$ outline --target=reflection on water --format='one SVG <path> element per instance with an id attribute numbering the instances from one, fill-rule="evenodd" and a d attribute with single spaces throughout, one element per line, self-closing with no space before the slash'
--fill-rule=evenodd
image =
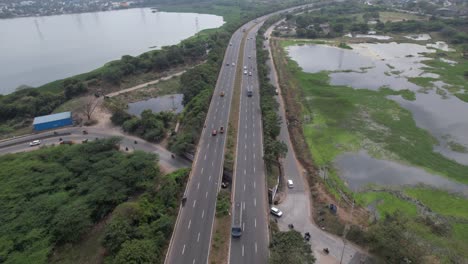
<path id="1" fill-rule="evenodd" d="M 370 184 L 374 184 L 388 186 L 413 186 L 422 184 L 452 192 L 456 192 L 468 197 L 468 185 L 463 184 L 451 181 L 444 177 L 428 173 L 422 169 L 403 165 L 396 162 L 385 160 L 379 160 L 371 157 L 366 153 L 362 151 L 358 153 L 346 153 L 339 156 L 335 159 L 335 164 L 339 171 L 340 176 L 346 181 L 350 189 L 354 191 L 358 191 Z"/>
<path id="2" fill-rule="evenodd" d="M 143 111 L 148 109 L 155 113 L 166 111 L 172 111 L 176 113 L 182 112 L 183 108 L 182 102 L 183 94 L 175 94 L 169 95 L 162 96 L 155 98 L 151 98 L 151 99 L 128 104 L 128 113 L 139 116 Z"/>
<path id="3" fill-rule="evenodd" d="M 411 111 L 418 126 L 427 130 L 440 141 L 441 145 L 435 146 L 435 150 L 449 158 L 468 165 L 468 154 L 455 152 L 450 149 L 448 145 L 449 141 L 468 147 L 468 104 L 453 96 L 447 91 L 447 95 L 439 95 L 434 91 L 430 91 L 426 94 L 418 93 L 421 87 L 408 81 L 406 77 L 414 77 L 421 76 L 437 78 L 438 76 L 425 73 L 423 69 L 426 65 L 420 62 L 429 59 L 420 54 L 425 52 L 430 53 L 435 51 L 422 45 L 407 43 L 376 43 L 351 44 L 353 50 L 348 50 L 322 45 L 292 46 L 288 48 L 290 57 L 298 62 L 299 66 L 306 72 L 333 71 L 339 71 L 330 73 L 330 83 L 334 85 L 344 85 L 356 88 L 363 88 L 375 90 L 383 86 L 387 86 L 394 90 L 408 89 L 416 92 L 416 101 L 408 101 L 398 96 L 389 96 L 403 107 Z M 435 87 L 442 88 L 447 85 L 441 81 L 432 82 Z"/>
<path id="4" fill-rule="evenodd" d="M 52 81 L 95 69 L 112 60 L 118 59 L 124 55 L 138 55 L 149 50 L 153 46 L 159 47 L 176 44 L 182 40 L 192 36 L 200 30 L 219 27 L 223 24 L 223 18 L 219 16 L 190 13 L 172 13 L 160 12 L 152 14 L 150 8 L 113 11 L 40 17 L 31 17 L 0 20 L 0 94 L 5 94 L 13 92 L 15 88 L 22 84 L 37 86 Z"/>

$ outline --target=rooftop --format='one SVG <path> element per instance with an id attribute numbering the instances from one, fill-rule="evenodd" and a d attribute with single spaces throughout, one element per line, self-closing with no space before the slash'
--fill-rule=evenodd
<path id="1" fill-rule="evenodd" d="M 58 120 L 66 119 L 67 118 L 71 118 L 71 112 L 63 112 L 59 113 L 36 117 L 34 118 L 33 125 L 50 122 Z"/>

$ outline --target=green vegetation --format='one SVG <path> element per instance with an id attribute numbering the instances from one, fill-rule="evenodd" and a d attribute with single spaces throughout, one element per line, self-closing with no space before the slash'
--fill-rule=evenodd
<path id="1" fill-rule="evenodd" d="M 161 176 L 155 162 L 156 156 L 136 151 L 128 156 L 116 150 L 119 140 L 115 139 L 99 140 L 87 144 L 44 148 L 31 152 L 1 156 L 0 161 L 0 185 L 2 196 L 0 203 L 0 226 L 1 245 L 0 250 L 0 258 L 3 263 L 46 263 L 54 247 L 79 241 L 92 225 L 100 221 L 119 204 L 136 192 L 146 189 L 153 179 Z"/>
<path id="2" fill-rule="evenodd" d="M 408 92 L 395 92 L 388 89 L 381 89 L 377 91 L 362 89 L 355 89 L 343 86 L 333 86 L 328 83 L 328 72 L 312 73 L 304 73 L 293 60 L 289 59 L 287 66 L 288 70 L 296 79 L 303 92 L 302 101 L 304 114 L 312 116 L 311 122 L 303 125 L 304 133 L 315 162 L 319 166 L 330 164 L 337 155 L 346 151 L 354 151 L 364 147 L 372 156 L 381 157 L 396 155 L 398 159 L 404 160 L 418 167 L 422 167 L 461 182 L 468 183 L 466 175 L 467 167 L 445 157 L 439 153 L 432 151 L 435 140 L 428 132 L 417 127 L 410 112 L 402 108 L 395 102 L 385 97 L 391 94 L 408 93 Z"/>
<path id="3" fill-rule="evenodd" d="M 468 246 L 467 242 L 468 232 L 468 207 L 466 198 L 439 190 L 422 188 L 407 188 L 401 196 L 394 193 L 382 191 L 378 192 L 369 192 L 357 195 L 360 202 L 365 205 L 369 205 L 377 203 L 377 208 L 378 214 L 384 218 L 379 221 L 373 226 L 369 230 L 366 234 L 362 234 L 358 227 L 353 227 L 352 232 L 348 233 L 348 238 L 359 243 L 371 245 L 375 242 L 370 238 L 376 236 L 375 232 L 380 227 L 386 224 L 385 218 L 390 216 L 394 221 L 405 222 L 406 231 L 410 237 L 414 238 L 413 244 L 419 244 L 430 251 L 424 254 L 434 254 L 442 259 L 442 263 L 460 263 L 468 257 Z M 414 202 L 408 199 L 402 200 L 402 196 L 406 195 L 412 199 L 416 199 L 423 204 L 421 205 L 427 208 L 425 213 L 415 211 L 416 205 Z M 424 263 L 424 258 L 420 262 Z"/>
<path id="4" fill-rule="evenodd" d="M 111 221 L 106 225 L 104 237 L 102 242 L 109 254 L 106 258 L 106 262 L 113 263 L 162 263 L 164 259 L 164 250 L 167 246 L 172 232 L 173 225 L 177 216 L 179 201 L 190 171 L 189 169 L 181 169 L 163 177 L 156 177 L 155 186 L 139 197 L 137 201 L 131 201 L 121 204 L 114 210 Z"/>
<path id="5" fill-rule="evenodd" d="M 124 131 L 134 134 L 143 138 L 148 141 L 153 142 L 159 142 L 164 139 L 168 129 L 172 123 L 174 118 L 174 114 L 170 112 L 164 112 L 154 113 L 150 110 L 144 110 L 141 114 L 141 118 L 127 114 L 123 108 L 114 112 L 111 118 L 112 122 L 117 125 L 121 125 Z"/>
<path id="6" fill-rule="evenodd" d="M 374 205 L 381 216 L 391 215 L 398 211 L 409 217 L 415 217 L 417 214 L 417 209 L 415 205 L 411 203 L 398 198 L 391 194 L 386 192 L 368 192 L 357 194 L 357 202 L 366 206 L 376 203 Z"/>
<path id="7" fill-rule="evenodd" d="M 270 252 L 269 263 L 274 264 L 281 264 L 285 263 L 294 264 L 311 264 L 315 263 L 315 258 L 312 253 L 310 246 L 304 239 L 300 233 L 294 230 L 286 232 L 275 232 L 272 237 L 270 245 Z"/>
<path id="8" fill-rule="evenodd" d="M 348 49 L 352 49 L 352 47 L 348 45 L 344 42 L 340 42 L 338 46 L 339 48 Z"/>
<path id="9" fill-rule="evenodd" d="M 427 19 L 423 16 L 420 16 L 408 13 L 396 12 L 389 12 L 383 11 L 385 12 L 379 12 L 379 17 L 380 21 L 384 22 L 396 22 L 406 20 L 425 20 Z"/>
<path id="10" fill-rule="evenodd" d="M 465 94 L 459 93 L 455 93 L 457 94 L 453 94 L 461 100 L 468 103 L 468 93 L 463 93 Z"/>
<path id="11" fill-rule="evenodd" d="M 272 168 L 278 163 L 278 159 L 285 156 L 287 152 L 287 147 L 285 143 L 277 139 L 280 133 L 281 127 L 281 120 L 277 112 L 279 105 L 275 98 L 276 93 L 276 89 L 269 81 L 269 70 L 267 65 L 268 53 L 263 47 L 263 41 L 262 37 L 266 29 L 279 18 L 272 18 L 264 23 L 257 36 L 256 43 L 258 72 L 260 87 L 260 103 L 262 114 L 263 140 L 264 154 L 264 159 L 266 167 L 270 174 L 276 169 Z"/>
<path id="12" fill-rule="evenodd" d="M 225 191 L 220 191 L 217 198 L 216 209 L 216 215 L 217 217 L 221 217 L 229 215 L 230 211 L 230 196 L 229 192 Z"/>

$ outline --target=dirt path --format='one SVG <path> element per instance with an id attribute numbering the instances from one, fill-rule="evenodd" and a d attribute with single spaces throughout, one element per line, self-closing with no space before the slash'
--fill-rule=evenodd
<path id="1" fill-rule="evenodd" d="M 163 81 L 171 79 L 172 77 L 179 76 L 186 72 L 186 70 L 184 70 L 179 72 L 178 72 L 162 78 L 145 83 L 129 88 L 107 94 L 106 96 L 111 97 L 112 97 L 125 93 L 139 89 L 146 87 L 148 85 L 159 83 L 161 81 Z"/>

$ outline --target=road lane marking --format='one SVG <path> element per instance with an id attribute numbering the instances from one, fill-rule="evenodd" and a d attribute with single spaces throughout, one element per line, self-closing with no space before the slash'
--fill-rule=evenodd
<path id="1" fill-rule="evenodd" d="M 257 242 L 255 242 L 255 253 L 257 253 Z"/>
<path id="2" fill-rule="evenodd" d="M 254 207 L 256 207 L 256 198 L 254 198 Z"/>
<path id="3" fill-rule="evenodd" d="M 209 181 L 211 181 L 211 174 L 209 177 Z"/>
<path id="4" fill-rule="evenodd" d="M 201 173 L 202 174 L 203 174 L 204 168 L 202 166 Z"/>
<path id="5" fill-rule="evenodd" d="M 199 231 L 197 238 L 197 242 L 199 242 L 200 237 L 200 233 Z"/>
<path id="6" fill-rule="evenodd" d="M 255 174 L 256 168 L 254 167 L 253 169 Z"/>
<path id="7" fill-rule="evenodd" d="M 247 149 L 247 145 L 245 143 L 244 148 Z"/>
<path id="8" fill-rule="evenodd" d="M 246 169 L 244 169 L 244 175 L 246 175 Z"/>
<path id="9" fill-rule="evenodd" d="M 210 144 L 209 142 L 207 145 L 207 148 L 209 148 Z"/>
<path id="10" fill-rule="evenodd" d="M 199 189 L 200 185 L 200 183 L 197 184 L 197 189 Z"/>
<path id="11" fill-rule="evenodd" d="M 242 245 L 242 256 L 244 256 L 244 245 Z M 185 244 L 184 247 L 185 249 Z"/>
<path id="12" fill-rule="evenodd" d="M 208 194 L 208 190 L 205 195 L 205 198 L 207 198 Z"/>
<path id="13" fill-rule="evenodd" d="M 255 143 L 253 143 L 253 147 L 255 148 Z"/>
<path id="14" fill-rule="evenodd" d="M 247 134 L 245 132 L 244 136 L 245 134 L 245 139 L 247 139 Z"/>
<path id="15" fill-rule="evenodd" d="M 194 258 L 192 264 L 195 264 L 195 260 Z"/>
<path id="16" fill-rule="evenodd" d="M 214 161 L 212 161 L 212 167 L 214 167 Z"/>
<path id="17" fill-rule="evenodd" d="M 246 154 L 244 157 L 245 161 L 247 160 Z"/>
<path id="18" fill-rule="evenodd" d="M 253 186 L 255 190 L 256 187 L 256 182 L 254 180 Z"/>
<path id="19" fill-rule="evenodd" d="M 188 229 L 190 229 L 191 225 L 191 219 L 189 220 Z"/>
<path id="20" fill-rule="evenodd" d="M 204 216 L 204 209 L 202 212 L 202 216 L 201 216 L 203 220 Z"/>
<path id="21" fill-rule="evenodd" d="M 204 160 L 206 160 L 207 156 L 207 154 L 204 155 Z"/>
<path id="22" fill-rule="evenodd" d="M 194 200 L 193 205 L 194 208 L 196 204 L 196 200 Z"/>
<path id="23" fill-rule="evenodd" d="M 185 243 L 183 246 L 182 255 L 184 255 L 185 249 Z"/>
<path id="24" fill-rule="evenodd" d="M 256 156 L 254 152 L 253 157 L 255 161 Z"/>
<path id="25" fill-rule="evenodd" d="M 256 229 L 257 224 L 256 217 L 254 220 L 254 226 Z"/>
<path id="26" fill-rule="evenodd" d="M 246 184 L 244 184 L 244 192 L 246 189 Z"/>

